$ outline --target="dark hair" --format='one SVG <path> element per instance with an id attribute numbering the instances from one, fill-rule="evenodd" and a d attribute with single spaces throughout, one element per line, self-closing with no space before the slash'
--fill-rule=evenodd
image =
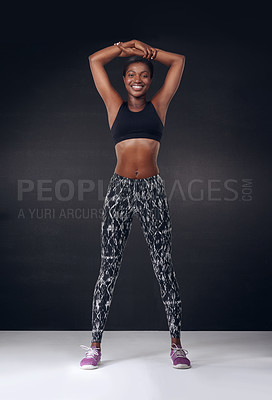
<path id="1" fill-rule="evenodd" d="M 132 56 L 127 59 L 126 60 L 123 65 L 123 76 L 125 77 L 128 66 L 132 63 L 141 62 L 147 65 L 149 69 L 150 73 L 150 77 L 152 80 L 153 74 L 153 65 L 151 61 L 140 56 Z"/>

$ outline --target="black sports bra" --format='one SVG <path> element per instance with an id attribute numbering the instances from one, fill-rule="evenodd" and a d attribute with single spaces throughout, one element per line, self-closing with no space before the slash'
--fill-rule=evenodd
<path id="1" fill-rule="evenodd" d="M 114 143 L 115 144 L 124 140 L 134 138 L 148 138 L 156 140 L 160 142 L 162 135 L 164 126 L 156 110 L 151 101 L 147 101 L 144 109 L 138 112 L 131 111 L 128 107 L 128 102 L 124 101 L 121 105 L 119 109 L 116 117 L 110 131 L 113 137 Z"/>

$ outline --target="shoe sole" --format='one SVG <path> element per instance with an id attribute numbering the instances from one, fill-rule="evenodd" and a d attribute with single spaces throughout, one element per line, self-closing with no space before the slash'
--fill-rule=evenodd
<path id="1" fill-rule="evenodd" d="M 183 364 L 176 364 L 178 365 L 173 365 L 174 368 L 182 369 L 186 369 L 191 368 L 191 365 Z"/>
<path id="2" fill-rule="evenodd" d="M 100 364 L 100 361 L 99 361 L 97 366 L 91 365 L 84 365 L 79 367 L 82 369 L 88 370 L 93 369 L 97 369 L 99 364 Z M 176 364 L 178 365 L 173 365 L 174 368 L 181 369 L 187 369 L 191 368 L 191 365 L 188 366 L 187 364 Z"/>
<path id="3" fill-rule="evenodd" d="M 96 366 L 92 365 L 86 365 L 80 366 L 80 368 L 86 370 L 97 369 L 99 364 L 100 364 L 100 360 Z"/>

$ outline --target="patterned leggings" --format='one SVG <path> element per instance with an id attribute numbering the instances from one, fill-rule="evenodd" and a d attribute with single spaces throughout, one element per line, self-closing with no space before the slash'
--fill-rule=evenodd
<path id="1" fill-rule="evenodd" d="M 104 202 L 101 229 L 101 265 L 99 275 L 94 290 L 92 308 L 92 342 L 101 342 L 103 331 L 105 327 L 117 278 L 119 274 L 123 253 L 131 227 L 134 214 L 138 217 L 148 246 L 155 275 L 159 283 L 161 296 L 165 309 L 170 335 L 175 338 L 180 338 L 182 308 L 178 284 L 172 262 L 171 254 L 172 240 L 172 229 L 168 202 L 163 181 L 159 174 L 147 178 L 135 179 L 120 176 L 114 172 L 110 180 Z"/>

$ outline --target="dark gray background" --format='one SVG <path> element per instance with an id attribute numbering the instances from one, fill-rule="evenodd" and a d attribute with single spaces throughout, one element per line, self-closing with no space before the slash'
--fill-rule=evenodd
<path id="1" fill-rule="evenodd" d="M 180 86 L 169 107 L 158 163 L 168 193 L 173 229 L 173 261 L 180 286 L 183 304 L 183 330 L 271 330 L 271 233 L 270 188 L 271 52 L 269 38 L 269 15 L 260 2 L 257 7 L 243 2 L 212 4 L 173 2 L 151 4 L 138 2 L 107 5 L 90 9 L 77 6 L 31 10 L 23 6 L 6 12 L 1 37 L 1 227 L 1 330 L 91 330 L 91 308 L 92 296 L 100 265 L 100 214 L 106 189 L 116 163 L 113 141 L 109 131 L 105 106 L 94 86 L 88 63 L 88 55 L 115 42 L 136 38 L 161 49 L 186 55 L 186 65 Z M 106 330 L 168 330 L 166 318 L 157 283 L 139 222 L 135 217 L 125 251 L 120 274 L 117 281 Z M 112 83 L 125 99 L 121 70 L 124 59 L 117 58 L 105 66 Z M 77 190 L 70 201 L 61 200 L 54 192 L 61 179 L 68 179 Z M 166 67 L 154 61 L 155 73 L 148 99 L 160 88 L 167 71 Z M 62 210 L 94 210 L 89 218 L 60 218 L 58 213 Z M 90 180 L 94 188 L 81 200 L 76 197 L 79 179 Z M 52 200 L 42 201 L 37 198 L 37 183 L 42 180 L 51 180 L 44 186 L 53 190 L 44 196 L 52 196 Z M 35 189 L 18 200 L 18 180 L 31 180 Z M 55 210 L 55 218 L 31 218 L 28 209 L 41 211 L 46 208 Z M 243 179 L 251 180 L 251 201 L 243 198 Z M 64 184 L 60 194 L 65 197 L 69 192 Z M 18 218 L 20 208 L 27 218 Z"/>

